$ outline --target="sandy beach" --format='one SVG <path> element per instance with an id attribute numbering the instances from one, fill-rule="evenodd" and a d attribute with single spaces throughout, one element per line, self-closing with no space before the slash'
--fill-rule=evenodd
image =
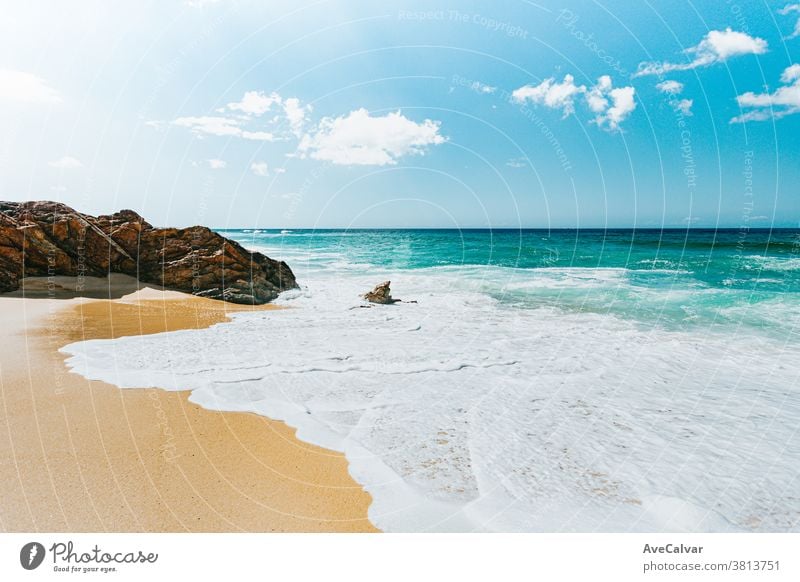
<path id="1" fill-rule="evenodd" d="M 0 527 L 3 531 L 203 531 L 324 531 L 363 532 L 376 530 L 366 517 L 371 498 L 350 476 L 344 455 L 303 443 L 286 424 L 251 414 L 210 412 L 188 401 L 188 392 L 166 392 L 156 389 L 124 390 L 68 372 L 58 348 L 75 341 L 206 327 L 226 320 L 228 313 L 255 308 L 149 289 L 136 292 L 135 281 L 117 278 L 111 291 L 106 281 L 98 280 L 90 296 L 116 299 L 69 298 L 70 280 L 60 278 L 55 287 L 33 282 L 26 286 L 26 297 L 0 296 L 0 316 L 6 341 L 0 357 L 0 462 L 5 477 L 0 482 Z"/>

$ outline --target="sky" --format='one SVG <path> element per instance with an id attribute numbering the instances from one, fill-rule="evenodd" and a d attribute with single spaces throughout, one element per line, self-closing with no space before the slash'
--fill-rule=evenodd
<path id="1" fill-rule="evenodd" d="M 405 1 L 207 0 L 24 2 L 0 0 L 0 200 L 58 200 L 92 215 L 132 208 L 156 225 L 203 224 L 219 228 L 351 228 L 800 227 L 800 5 L 789 0 L 615 1 Z"/>

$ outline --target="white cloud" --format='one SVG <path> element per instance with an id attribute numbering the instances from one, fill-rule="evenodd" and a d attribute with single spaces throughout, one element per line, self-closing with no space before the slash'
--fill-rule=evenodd
<path id="1" fill-rule="evenodd" d="M 800 12 L 800 4 L 789 4 L 782 9 L 777 12 L 782 15 L 787 15 L 793 12 Z M 787 40 L 797 38 L 800 34 L 800 19 L 798 19 L 795 24 L 794 30 L 790 35 L 786 37 Z"/>
<path id="2" fill-rule="evenodd" d="M 786 68 L 783 72 L 781 76 L 781 80 L 784 84 L 788 84 L 797 81 L 800 77 L 800 64 L 793 64 Z"/>
<path id="3" fill-rule="evenodd" d="M 299 99 L 295 98 L 286 98 L 283 103 L 284 112 L 292 132 L 298 136 L 306 120 L 306 113 L 312 111 L 310 106 L 301 107 Z"/>
<path id="4" fill-rule="evenodd" d="M 684 71 L 723 62 L 732 57 L 750 54 L 764 54 L 769 46 L 765 40 L 728 28 L 723 31 L 711 31 L 703 38 L 699 44 L 684 51 L 686 55 L 693 55 L 693 60 L 687 63 L 647 62 L 640 63 L 638 70 L 634 76 L 659 75 L 674 71 Z"/>
<path id="5" fill-rule="evenodd" d="M 673 95 L 679 94 L 683 91 L 684 87 L 683 83 L 673 80 L 667 80 L 657 84 L 656 87 L 661 92 Z"/>
<path id="6" fill-rule="evenodd" d="M 83 167 L 83 164 L 77 159 L 71 156 L 65 156 L 57 160 L 49 162 L 49 166 L 60 169 L 75 169 Z"/>
<path id="7" fill-rule="evenodd" d="M 223 160 L 219 159 L 208 159 L 207 162 L 209 168 L 213 170 L 223 169 L 227 166 L 227 162 Z"/>
<path id="8" fill-rule="evenodd" d="M 25 72 L 5 69 L 0 71 L 0 100 L 33 103 L 48 103 L 52 104 L 61 102 L 62 100 L 58 92 L 48 85 L 46 81 L 36 75 Z"/>
<path id="9" fill-rule="evenodd" d="M 612 105 L 603 113 L 599 114 L 596 118 L 597 124 L 601 127 L 606 127 L 610 130 L 618 130 L 620 125 L 636 108 L 635 95 L 635 89 L 631 86 L 612 89 L 608 93 L 611 99 Z"/>
<path id="10" fill-rule="evenodd" d="M 691 110 L 693 103 L 692 99 L 677 99 L 669 101 L 675 111 L 684 117 L 688 117 L 693 116 L 693 112 Z"/>
<path id="11" fill-rule="evenodd" d="M 261 161 L 252 163 L 250 167 L 252 172 L 257 176 L 265 177 L 269 175 L 269 170 L 267 162 Z"/>
<path id="12" fill-rule="evenodd" d="M 241 112 L 247 115 L 251 115 L 258 116 L 262 115 L 271 109 L 272 105 L 281 103 L 281 96 L 274 92 L 269 95 L 259 91 L 247 91 L 239 102 L 228 103 L 227 109 Z"/>
<path id="13" fill-rule="evenodd" d="M 618 130 L 620 125 L 636 107 L 635 97 L 635 89 L 630 86 L 618 88 L 613 88 L 611 76 L 605 75 L 598 78 L 596 84 L 584 92 L 588 108 L 596 114 L 594 122 L 600 127 L 613 131 Z"/>
<path id="14" fill-rule="evenodd" d="M 730 124 L 749 122 L 747 121 L 766 121 L 772 119 L 779 119 L 795 112 L 775 112 L 768 110 L 756 110 L 752 111 L 749 111 L 731 119 Z"/>
<path id="15" fill-rule="evenodd" d="M 144 122 L 144 126 L 150 127 L 154 129 L 159 132 L 164 130 L 166 124 L 162 121 L 156 120 L 148 120 Z"/>
<path id="16" fill-rule="evenodd" d="M 293 97 L 285 99 L 275 92 L 268 94 L 258 91 L 247 91 L 239 101 L 232 102 L 216 110 L 219 115 L 182 117 L 172 121 L 173 125 L 189 128 L 196 135 L 209 135 L 235 137 L 258 141 L 274 141 L 288 137 L 292 134 L 299 138 L 307 119 L 307 114 L 312 110 L 310 105 L 303 106 L 299 99 Z M 260 129 L 251 126 L 253 119 L 260 116 L 278 107 L 278 113 L 265 120 Z M 272 131 L 265 130 L 284 121 L 289 127 Z M 158 129 L 157 121 L 146 123 Z"/>
<path id="17" fill-rule="evenodd" d="M 595 86 L 586 92 L 586 100 L 589 107 L 594 113 L 601 113 L 607 109 L 609 104 L 608 100 L 606 96 L 612 88 L 612 81 L 609 75 L 604 75 L 599 78 Z"/>
<path id="18" fill-rule="evenodd" d="M 552 77 L 535 86 L 527 85 L 512 92 L 512 99 L 519 103 L 529 102 L 560 110 L 564 119 L 575 112 L 575 99 L 582 94 L 588 107 L 595 115 L 595 123 L 600 127 L 613 131 L 618 130 L 621 122 L 625 120 L 636 107 L 634 96 L 636 90 L 632 87 L 613 88 L 612 78 L 607 75 L 600 76 L 595 85 L 588 89 L 583 85 L 576 85 L 572 75 L 567 74 L 561 83 L 556 83 Z"/>
<path id="19" fill-rule="evenodd" d="M 800 64 L 793 64 L 785 69 L 781 76 L 781 82 L 784 84 L 772 93 L 761 93 L 747 92 L 736 97 L 740 107 L 753 109 L 732 119 L 730 123 L 740 123 L 748 121 L 762 121 L 772 119 L 779 119 L 800 112 Z"/>
<path id="20" fill-rule="evenodd" d="M 684 117 L 689 117 L 693 115 L 692 111 L 693 99 L 678 99 L 677 96 L 684 90 L 684 85 L 677 81 L 669 80 L 656 84 L 656 88 L 663 93 L 671 96 L 669 103 L 675 111 Z"/>
<path id="21" fill-rule="evenodd" d="M 271 132 L 243 130 L 239 125 L 239 121 L 227 117 L 217 116 L 203 116 L 199 117 L 184 117 L 174 120 L 171 124 L 189 128 L 194 134 L 199 135 L 207 134 L 217 136 L 240 137 L 244 139 L 259 141 L 273 141 L 277 138 Z"/>
<path id="22" fill-rule="evenodd" d="M 347 115 L 334 118 L 328 117 L 322 119 L 315 133 L 304 135 L 298 149 L 303 156 L 307 155 L 315 159 L 329 161 L 338 165 L 391 165 L 396 163 L 397 159 L 406 155 L 424 154 L 426 146 L 444 143 L 447 139 L 439 133 L 441 123 L 426 119 L 421 123 L 417 123 L 403 116 L 399 111 L 382 116 L 372 117 L 366 109 L 362 108 L 351 112 Z"/>
<path id="23" fill-rule="evenodd" d="M 287 121 L 292 133 L 299 135 L 306 121 L 306 116 L 311 110 L 311 106 L 303 106 L 297 97 L 284 98 L 274 91 L 268 95 L 259 91 L 247 91 L 239 102 L 230 103 L 219 111 L 230 110 L 240 112 L 248 116 L 260 116 L 269 111 L 275 106 L 280 107 L 283 113 L 283 117 L 279 115 L 274 116 L 269 122 L 278 123 L 283 119 Z"/>
<path id="24" fill-rule="evenodd" d="M 727 28 L 725 31 L 710 31 L 699 45 L 687 51 L 691 54 L 696 54 L 698 59 L 709 62 L 724 61 L 731 57 L 749 54 L 762 54 L 766 52 L 768 47 L 767 42 L 763 39 Z"/>
<path id="25" fill-rule="evenodd" d="M 175 125 L 189 128 L 194 134 L 207 134 L 219 136 L 237 136 L 241 135 L 242 131 L 235 120 L 229 118 L 217 116 L 203 116 L 199 117 L 182 117 L 171 122 Z"/>
<path id="26" fill-rule="evenodd" d="M 561 109 L 564 118 L 574 113 L 574 100 L 576 95 L 585 92 L 585 86 L 576 86 L 572 75 L 567 74 L 561 83 L 556 83 L 554 78 L 547 79 L 538 85 L 527 85 L 514 90 L 511 98 L 518 103 L 529 101 L 533 103 L 555 109 Z"/>
<path id="27" fill-rule="evenodd" d="M 271 132 L 257 131 L 242 131 L 239 135 L 245 139 L 257 141 L 274 141 L 278 138 Z"/>
<path id="28" fill-rule="evenodd" d="M 286 173 L 286 169 L 284 168 L 275 168 L 274 171 L 277 174 L 282 174 Z"/>

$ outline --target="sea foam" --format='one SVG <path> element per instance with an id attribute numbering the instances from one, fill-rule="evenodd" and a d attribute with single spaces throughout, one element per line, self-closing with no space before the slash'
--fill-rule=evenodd
<path id="1" fill-rule="evenodd" d="M 281 296 L 285 310 L 235 314 L 233 321 L 206 329 L 75 343 L 62 348 L 74 372 L 126 388 L 155 386 L 168 390 L 192 390 L 191 400 L 211 410 L 247 411 L 282 420 L 297 428 L 300 439 L 346 453 L 352 475 L 374 496 L 369 517 L 381 529 L 393 531 L 797 531 L 800 509 L 797 485 L 800 472 L 798 348 L 767 334 L 737 333 L 705 326 L 687 330 L 644 325 L 607 311 L 562 309 L 554 302 L 521 308 L 502 300 L 496 291 L 543 287 L 593 290 L 609 286 L 626 297 L 635 292 L 626 273 L 607 269 L 518 273 L 515 269 L 474 271 L 445 268 L 371 274 L 314 271 L 303 273 L 304 289 Z M 394 295 L 418 302 L 362 308 L 358 295 L 391 273 Z"/>

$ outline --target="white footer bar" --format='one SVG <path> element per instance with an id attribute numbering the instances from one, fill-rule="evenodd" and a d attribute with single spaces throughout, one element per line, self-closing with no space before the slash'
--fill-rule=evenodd
<path id="1" fill-rule="evenodd" d="M 668 580 L 800 581 L 800 534 L 381 534 L 74 534 L 44 533 L 40 534 L 0 534 L 0 580 L 186 580 L 195 575 L 200 580 L 310 580 L 331 581 L 422 580 L 453 581 L 466 580 L 517 581 L 554 580 L 585 581 Z"/>

